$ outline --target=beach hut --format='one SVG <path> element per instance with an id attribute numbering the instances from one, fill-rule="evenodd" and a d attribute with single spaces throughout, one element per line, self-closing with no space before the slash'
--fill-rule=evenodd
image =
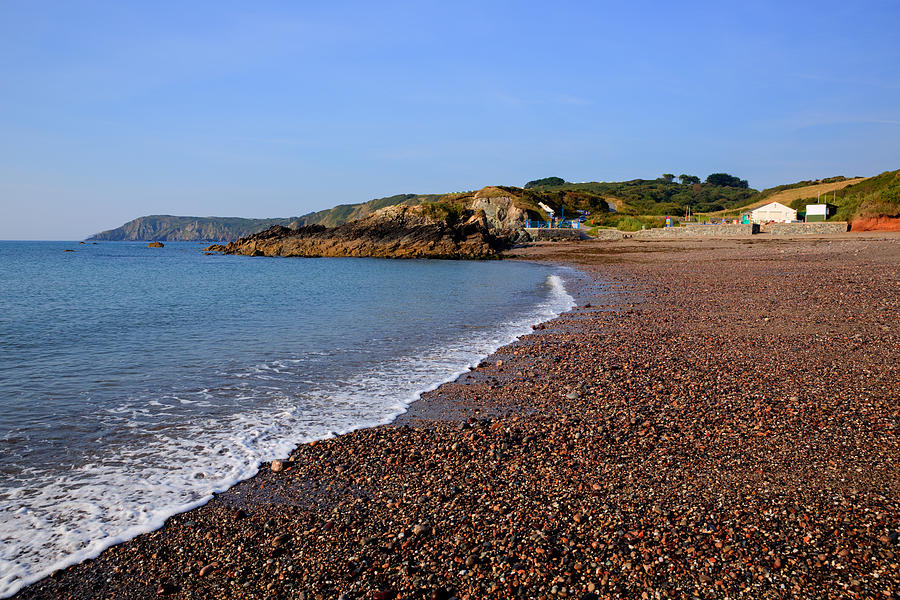
<path id="1" fill-rule="evenodd" d="M 770 203 L 750 211 L 750 219 L 752 223 L 763 223 L 772 222 L 789 223 L 797 220 L 797 211 L 789 207 L 777 202 Z"/>
<path id="2" fill-rule="evenodd" d="M 827 220 L 829 213 L 829 206 L 826 204 L 812 204 L 806 205 L 805 222 L 819 222 Z"/>

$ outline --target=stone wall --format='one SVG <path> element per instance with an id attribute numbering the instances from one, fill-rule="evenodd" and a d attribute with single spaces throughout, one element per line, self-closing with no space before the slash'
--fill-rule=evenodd
<path id="1" fill-rule="evenodd" d="M 761 233 L 767 233 L 773 235 L 794 235 L 823 234 L 834 234 L 848 232 L 848 222 L 812 222 L 810 223 L 773 223 L 761 225 Z"/>
<path id="2" fill-rule="evenodd" d="M 620 240 L 624 238 L 625 233 L 614 229 L 599 229 L 593 239 L 601 240 L 606 241 L 611 241 Z"/>
<path id="3" fill-rule="evenodd" d="M 583 231 L 576 229 L 546 228 L 524 228 L 533 241 L 550 241 L 573 240 L 579 240 L 583 239 Z"/>
<path id="4" fill-rule="evenodd" d="M 633 232 L 625 232 L 609 229 L 599 229 L 594 239 L 602 241 L 612 241 L 630 238 L 639 239 L 729 238 L 748 237 L 755 234 L 766 233 L 773 235 L 831 234 L 847 232 L 849 225 L 845 222 L 818 222 L 816 223 L 775 223 L 766 225 L 752 224 L 692 224 L 688 226 L 649 229 Z M 584 238 L 582 230 L 535 228 L 524 229 L 534 241 L 578 240 Z"/>
<path id="5" fill-rule="evenodd" d="M 697 224 L 692 226 L 680 227 L 658 228 L 639 231 L 630 234 L 637 239 L 648 239 L 693 238 L 697 237 L 712 238 L 741 237 L 749 236 L 759 232 L 759 225 L 751 224 L 725 224 L 711 225 Z"/>

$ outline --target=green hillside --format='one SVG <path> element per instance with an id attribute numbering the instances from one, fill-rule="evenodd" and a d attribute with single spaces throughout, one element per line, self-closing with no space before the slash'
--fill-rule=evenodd
<path id="1" fill-rule="evenodd" d="M 900 217 L 900 170 L 883 172 L 878 176 L 871 177 L 837 191 L 823 199 L 837 208 L 836 213 L 828 220 L 845 221 L 852 221 L 856 219 L 879 217 Z M 808 198 L 798 198 L 791 203 L 791 208 L 802 209 L 807 205 L 816 201 L 815 197 Z"/>
<path id="2" fill-rule="evenodd" d="M 688 206 L 695 212 L 709 212 L 738 207 L 750 203 L 759 192 L 747 186 L 747 182 L 726 174 L 712 174 L 702 184 L 697 176 L 683 175 L 679 177 L 682 182 L 676 181 L 674 175 L 668 175 L 652 180 L 638 179 L 622 182 L 594 182 L 576 183 L 552 181 L 560 178 L 548 178 L 527 183 L 528 190 L 548 192 L 555 191 L 580 192 L 615 201 L 620 213 L 628 215 L 682 215 Z"/>
<path id="3" fill-rule="evenodd" d="M 753 200 L 756 202 L 767 199 L 770 197 L 785 191 L 825 184 L 838 183 L 846 181 L 850 178 L 843 176 L 837 176 L 819 180 L 809 180 L 801 181 L 790 184 L 785 184 L 765 189 Z"/>

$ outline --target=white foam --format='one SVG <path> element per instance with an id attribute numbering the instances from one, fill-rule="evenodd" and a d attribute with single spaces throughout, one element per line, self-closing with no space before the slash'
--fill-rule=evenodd
<path id="1" fill-rule="evenodd" d="M 301 399 L 288 397 L 278 386 L 261 386 L 257 381 L 273 379 L 300 362 L 288 359 L 253 366 L 243 372 L 228 375 L 245 381 L 228 391 L 250 408 L 229 418 L 199 418 L 166 430 L 148 426 L 137 444 L 121 449 L 113 456 L 98 454 L 66 472 L 43 470 L 37 466 L 28 469 L 29 487 L 10 488 L 0 494 L 0 597 L 5 597 L 57 570 L 97 556 L 106 548 L 160 527 L 169 516 L 206 504 L 215 492 L 221 492 L 256 473 L 261 462 L 288 455 L 296 444 L 391 422 L 425 391 L 430 391 L 468 371 L 493 352 L 528 332 L 533 324 L 547 320 L 574 306 L 574 300 L 566 291 L 559 275 L 548 275 L 548 299 L 527 312 L 497 325 L 462 329 L 458 337 L 414 356 L 403 356 L 379 363 L 356 376 L 320 385 Z M 107 412 L 119 427 L 147 427 L 150 411 L 118 407 Z M 172 395 L 147 402 L 149 406 L 166 409 L 173 404 L 193 404 L 192 400 Z M 214 399 L 215 392 L 204 388 L 194 393 L 206 402 Z"/>

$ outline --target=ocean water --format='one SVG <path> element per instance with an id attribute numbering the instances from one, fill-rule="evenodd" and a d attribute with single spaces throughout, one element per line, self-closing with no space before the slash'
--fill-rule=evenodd
<path id="1" fill-rule="evenodd" d="M 284 456 L 298 443 L 391 421 L 419 394 L 459 375 L 497 348 L 573 305 L 559 274 L 544 266 L 510 262 L 398 261 L 372 259 L 292 259 L 204 256 L 198 243 L 170 243 L 158 250 L 141 243 L 0 242 L 0 598 L 58 569 L 95 555 L 110 545 L 158 527 L 167 517 L 208 501 L 212 494 L 256 473 L 260 462 Z"/>

